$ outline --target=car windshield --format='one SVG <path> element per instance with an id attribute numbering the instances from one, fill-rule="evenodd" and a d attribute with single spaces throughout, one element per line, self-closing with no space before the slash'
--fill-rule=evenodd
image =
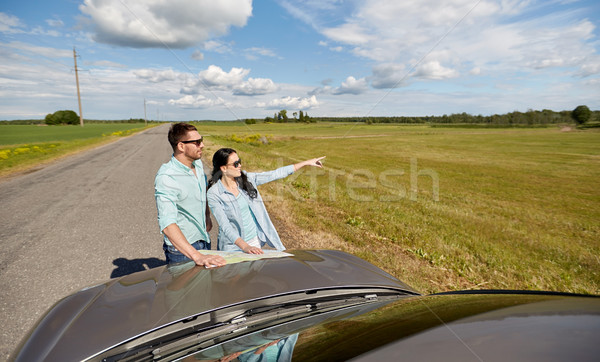
<path id="1" fill-rule="evenodd" d="M 365 313 L 406 296 L 395 291 L 371 289 L 345 289 L 321 291 L 309 294 L 284 296 L 267 301 L 258 301 L 248 304 L 245 311 L 224 322 L 214 324 L 214 319 L 219 319 L 219 315 L 230 315 L 233 311 L 225 309 L 211 313 L 212 322 L 207 323 L 203 317 L 189 320 L 158 330 L 106 352 L 99 356 L 104 361 L 151 360 L 176 360 L 191 356 L 196 360 L 212 360 L 234 355 L 251 355 L 269 348 L 276 349 L 281 353 L 292 353 L 298 332 L 316 324 L 349 318 Z M 239 311 L 241 306 L 235 306 L 234 309 Z"/>

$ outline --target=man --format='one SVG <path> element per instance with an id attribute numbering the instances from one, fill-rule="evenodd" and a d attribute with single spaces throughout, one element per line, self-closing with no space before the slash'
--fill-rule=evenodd
<path id="1" fill-rule="evenodd" d="M 206 201 L 206 179 L 201 161 L 202 151 L 204 147 L 203 138 L 194 126 L 186 123 L 175 123 L 171 127 L 167 136 L 173 150 L 173 154 L 169 162 L 162 165 L 158 171 L 155 180 L 155 197 L 157 206 L 159 227 L 164 236 L 163 248 L 168 264 L 192 260 L 199 266 L 211 267 L 224 265 L 225 261 L 221 256 L 213 255 L 204 255 L 198 250 L 210 250 L 210 238 L 208 232 L 212 227 L 209 210 Z"/>

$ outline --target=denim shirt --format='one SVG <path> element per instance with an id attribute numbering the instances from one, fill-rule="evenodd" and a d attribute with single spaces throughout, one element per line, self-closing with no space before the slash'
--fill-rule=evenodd
<path id="1" fill-rule="evenodd" d="M 160 167 L 155 178 L 155 196 L 157 208 L 159 228 L 161 232 L 169 225 L 175 223 L 181 230 L 187 240 L 191 244 L 199 240 L 203 240 L 210 244 L 210 238 L 206 228 L 206 176 L 203 171 L 203 166 L 200 160 L 194 161 L 197 177 L 193 170 L 171 156 L 171 160 Z M 164 241 L 168 246 L 172 244 L 163 232 Z"/>
<path id="2" fill-rule="evenodd" d="M 220 179 L 207 191 L 208 204 L 219 226 L 218 241 L 218 250 L 231 251 L 238 251 L 242 250 L 234 243 L 239 238 L 246 239 L 243 234 L 243 222 L 238 203 L 233 194 L 226 189 Z M 246 200 L 257 222 L 257 232 L 261 245 L 267 244 L 277 250 L 285 250 L 285 249 L 273 224 L 269 217 L 262 198 L 257 188 L 257 198 L 251 199 L 245 191 L 240 188 L 240 193 Z M 286 177 L 290 175 L 294 172 L 294 165 L 288 165 L 272 171 L 257 173 L 246 173 L 248 180 L 256 187 L 265 183 Z"/>

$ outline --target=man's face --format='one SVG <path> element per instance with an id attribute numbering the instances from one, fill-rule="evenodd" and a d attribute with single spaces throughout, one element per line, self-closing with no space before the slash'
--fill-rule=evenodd
<path id="1" fill-rule="evenodd" d="M 200 159 L 202 155 L 202 151 L 204 147 L 204 143 L 202 141 L 202 136 L 196 131 L 189 131 L 186 135 L 180 142 L 181 145 L 183 145 L 183 154 L 190 159 L 195 160 Z M 189 141 L 197 141 L 195 142 L 187 142 Z"/>

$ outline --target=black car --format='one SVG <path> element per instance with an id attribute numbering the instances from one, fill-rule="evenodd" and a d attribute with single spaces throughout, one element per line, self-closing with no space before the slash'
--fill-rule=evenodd
<path id="1" fill-rule="evenodd" d="M 290 256 L 232 263 L 220 268 L 206 269 L 190 263 L 160 267 L 111 280 L 104 284 L 82 290 L 65 298 L 52 307 L 25 338 L 12 357 L 18 361 L 84 361 L 221 360 L 259 361 L 274 360 L 409 360 L 504 361 L 527 360 L 597 360 L 600 355 L 600 297 L 549 292 L 496 290 L 451 292 L 424 296 L 409 286 L 364 260 L 344 252 L 327 250 L 297 250 L 289 252 Z"/>

